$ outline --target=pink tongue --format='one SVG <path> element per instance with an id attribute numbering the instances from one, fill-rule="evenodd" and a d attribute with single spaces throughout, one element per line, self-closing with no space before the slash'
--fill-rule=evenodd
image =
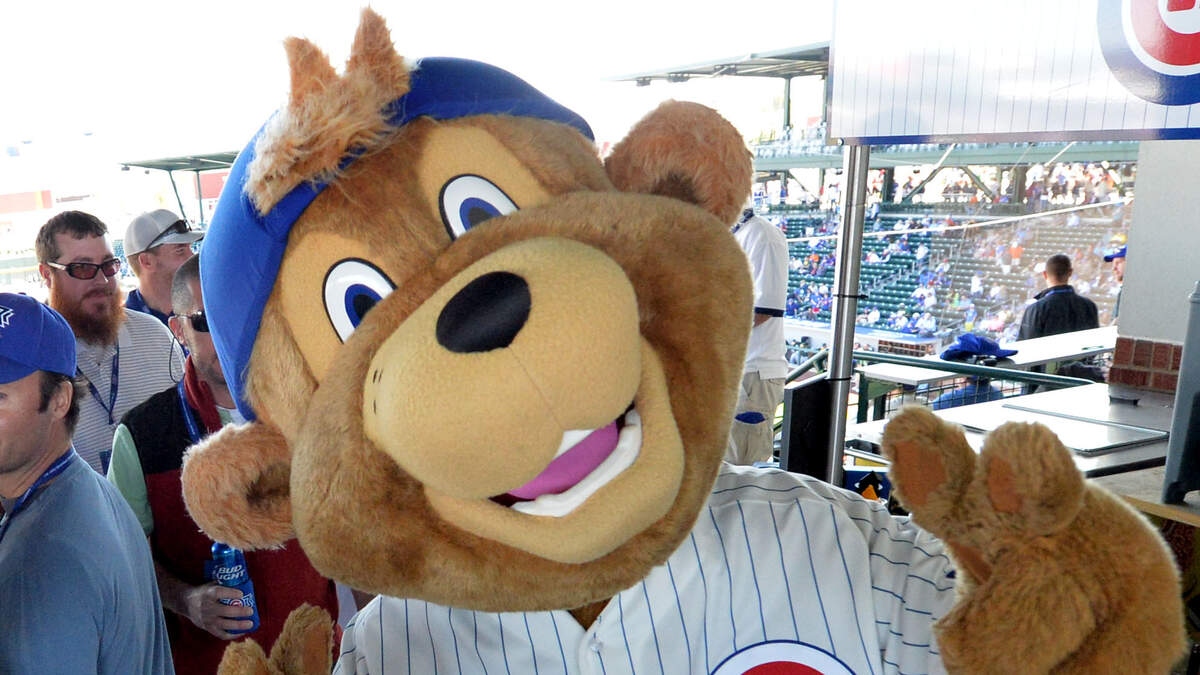
<path id="1" fill-rule="evenodd" d="M 556 458 L 536 477 L 526 484 L 509 492 L 509 495 L 526 500 L 532 500 L 543 494 L 556 494 L 571 488 L 601 464 L 615 449 L 618 439 L 618 429 L 615 421 L 594 431 L 583 440 L 565 453 Z"/>

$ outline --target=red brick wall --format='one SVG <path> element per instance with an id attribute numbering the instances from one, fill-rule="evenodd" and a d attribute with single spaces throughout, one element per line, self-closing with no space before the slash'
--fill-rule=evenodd
<path id="1" fill-rule="evenodd" d="M 1182 353 L 1182 345 L 1177 343 L 1127 337 L 1118 337 L 1113 357 L 1113 363 L 1108 378 L 1110 383 L 1119 384 L 1172 394 L 1175 392 Z"/>

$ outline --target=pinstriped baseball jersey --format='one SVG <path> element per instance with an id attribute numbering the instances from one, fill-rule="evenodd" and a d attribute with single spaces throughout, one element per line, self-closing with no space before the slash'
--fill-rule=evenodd
<path id="1" fill-rule="evenodd" d="M 711 673 L 730 656 L 766 642 L 799 643 L 827 655 L 856 675 L 943 673 L 931 627 L 953 605 L 953 574 L 941 544 L 906 520 L 890 516 L 882 506 L 802 475 L 725 465 L 691 534 L 670 558 L 641 581 L 613 598 L 590 629 L 584 631 L 566 611 L 493 614 L 436 606 L 418 600 L 378 597 L 358 614 L 346 631 L 335 673 L 603 674 L 652 673 Z"/>

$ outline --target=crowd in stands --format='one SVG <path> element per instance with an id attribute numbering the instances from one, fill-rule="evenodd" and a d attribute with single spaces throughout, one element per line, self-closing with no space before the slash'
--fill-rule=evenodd
<path id="1" fill-rule="evenodd" d="M 960 331 L 976 331 L 999 340 L 1015 340 L 1021 314 L 1041 285 L 1039 265 L 1051 254 L 1063 252 L 1075 262 L 1074 285 L 1080 294 L 1096 296 L 1103 324 L 1111 320 L 1111 307 L 1120 287 L 1103 261 L 1103 254 L 1122 239 L 1129 226 L 1128 210 L 1119 202 L 1106 201 L 1116 196 L 1122 174 L 1098 164 L 1061 164 L 1049 168 L 1031 167 L 1027 184 L 1027 203 L 1020 209 L 1036 212 L 1079 205 L 1092 207 L 1045 216 L 1033 215 L 989 227 L 987 217 L 951 216 L 926 200 L 924 214 L 879 210 L 878 198 L 868 210 L 861 264 L 857 325 L 921 336 L 947 336 Z M 775 217 L 791 241 L 791 269 L 786 316 L 821 322 L 830 321 L 835 285 L 837 213 L 807 210 Z M 941 206 L 980 198 L 984 192 L 964 175 L 943 187 Z M 913 186 L 908 182 L 894 187 L 898 198 Z"/>

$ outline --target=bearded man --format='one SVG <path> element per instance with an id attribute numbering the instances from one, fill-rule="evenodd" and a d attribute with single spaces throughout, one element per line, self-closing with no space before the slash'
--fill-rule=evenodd
<path id="1" fill-rule="evenodd" d="M 125 310 L 117 280 L 121 265 L 107 239 L 107 226 L 92 214 L 68 210 L 51 218 L 39 229 L 35 245 L 40 274 L 49 289 L 49 305 L 67 319 L 76 338 L 77 365 L 76 378 L 89 393 L 80 400 L 80 417 L 72 440 L 78 454 L 96 471 L 105 474 L 111 453 L 113 434 L 120 419 L 127 411 L 175 382 L 183 373 L 182 355 L 165 326 L 150 315 Z"/>

